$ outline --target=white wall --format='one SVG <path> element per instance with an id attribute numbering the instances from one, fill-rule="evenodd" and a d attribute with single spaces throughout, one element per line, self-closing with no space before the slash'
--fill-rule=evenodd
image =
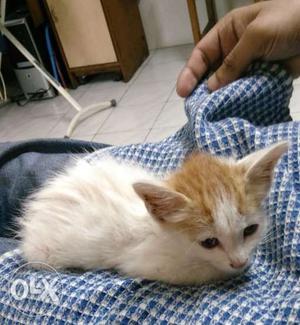
<path id="1" fill-rule="evenodd" d="M 193 42 L 193 38 L 186 0 L 140 0 L 139 6 L 148 44 L 150 49 L 179 45 Z M 222 17 L 228 11 L 235 7 L 247 4 L 254 2 L 250 0 L 215 0 L 218 18 Z M 207 18 L 206 17 L 205 0 L 197 0 L 197 6 L 200 23 L 202 25 L 206 25 Z"/>
<path id="2" fill-rule="evenodd" d="M 215 4 L 218 18 L 220 18 L 224 16 L 227 12 L 233 9 L 241 6 L 246 5 L 253 3 L 254 3 L 254 1 L 248 0 L 215 0 Z"/>
<path id="3" fill-rule="evenodd" d="M 171 46 L 183 44 L 192 43 L 193 41 L 192 33 L 186 0 L 141 0 L 139 4 L 142 19 L 144 27 L 149 48 L 151 49 Z"/>

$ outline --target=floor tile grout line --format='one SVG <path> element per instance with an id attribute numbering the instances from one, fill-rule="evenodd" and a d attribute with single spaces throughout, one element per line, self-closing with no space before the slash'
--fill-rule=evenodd
<path id="1" fill-rule="evenodd" d="M 128 86 L 124 91 L 117 103 L 120 103 L 122 99 L 129 90 L 134 84 L 136 80 L 136 79 L 142 72 L 147 65 L 148 65 L 149 62 L 149 60 L 141 70 L 134 78 L 132 81 L 132 83 L 128 85 Z M 103 125 L 111 115 L 113 113 L 114 109 L 112 107 L 110 114 L 104 119 L 100 125 L 96 130 L 94 134 L 95 134 L 93 138 L 98 134 Z M 49 131 L 47 134 L 47 137 L 51 132 L 55 127 L 56 127 L 69 111 L 70 108 L 69 108 L 58 121 Z M 79 101 L 82 97 L 88 93 L 88 89 L 83 92 L 82 93 L 79 98 L 76 99 L 76 101 Z"/>
<path id="2" fill-rule="evenodd" d="M 182 45 L 171 46 L 163 48 L 159 48 L 155 49 L 155 51 L 148 63 L 151 63 L 151 60 L 152 62 L 155 54 L 159 54 L 157 53 L 159 50 L 172 49 L 176 48 L 185 47 L 193 44 L 191 43 L 187 43 Z M 177 59 L 168 59 L 168 62 L 180 62 L 183 60 Z M 187 62 L 191 54 L 190 52 L 189 56 L 184 58 L 183 63 L 184 65 Z M 164 64 L 167 62 L 157 62 L 153 64 Z M 192 53 L 192 50 L 191 51 Z"/>
<path id="3" fill-rule="evenodd" d="M 156 48 L 155 51 L 164 50 L 177 48 L 190 46 L 194 47 L 194 44 L 192 43 L 183 43 L 185 44 L 172 45 L 165 47 Z"/>
<path id="4" fill-rule="evenodd" d="M 117 108 L 107 108 L 107 110 L 111 110 L 111 111 L 105 119 L 101 122 L 100 121 L 100 125 L 96 131 L 91 134 L 93 134 L 97 135 L 101 133 L 106 134 L 111 133 L 115 133 L 115 131 L 110 131 L 112 132 L 107 131 L 101 132 L 101 129 L 106 122 L 111 116 L 116 109 Z M 161 104 L 161 107 L 158 113 L 156 114 L 158 114 L 155 118 L 155 119 L 154 123 L 158 117 L 165 106 L 165 105 L 170 102 L 168 101 L 169 95 L 166 100 L 156 104 Z M 126 129 L 116 133 L 126 132 L 130 132 L 130 129 Z M 125 108 L 131 107 L 136 108 L 134 107 L 138 107 L 141 105 L 130 105 Z M 141 128 L 141 130 L 149 129 L 149 127 L 145 128 Z M 172 92 L 174 88 L 172 88 L 171 91 Z"/>
<path id="5" fill-rule="evenodd" d="M 150 56 L 141 70 L 136 75 L 132 81 L 133 82 L 127 86 L 129 87 L 126 88 L 118 101 L 118 103 L 120 103 L 124 97 L 136 82 L 138 77 L 141 75 L 144 70 L 149 64 L 155 55 L 157 51 L 158 50 L 154 50 L 154 53 Z M 106 121 L 108 120 L 114 111 L 114 108 L 112 108 L 110 114 L 108 114 L 106 118 L 101 122 L 99 127 L 97 128 L 95 132 L 95 136 L 100 133 L 101 129 Z M 78 99 L 79 100 L 88 93 L 87 89 L 86 91 L 82 93 Z M 46 134 L 50 134 L 53 129 L 57 126 L 61 119 L 55 124 L 55 126 Z M 173 87 L 166 101 L 168 101 L 174 89 Z M 68 113 L 68 109 L 65 113 L 66 114 Z M 163 109 L 165 105 L 163 105 L 162 109 Z M 156 118 L 154 122 L 155 124 L 156 120 Z M 62 117 L 63 118 L 65 115 L 62 116 Z M 152 127 L 154 125 L 153 123 Z M 160 114 L 159 112 L 159 114 L 158 117 Z"/>
<path id="6" fill-rule="evenodd" d="M 66 102 L 69 107 L 64 114 L 63 112 L 62 115 L 58 121 L 55 125 L 55 126 L 52 127 L 47 134 L 48 137 L 49 135 L 50 134 L 52 130 L 54 130 L 57 125 L 58 127 L 58 125 L 70 110 L 71 108 L 73 108 L 71 109 L 75 111 L 75 115 L 77 113 L 77 109 L 76 111 L 75 109 L 68 101 L 64 99 L 62 95 L 59 94 L 58 96 L 61 96 Z M 83 92 L 82 93 L 79 97 L 75 99 L 78 103 L 79 101 L 82 97 L 83 97 L 86 92 L 87 91 Z M 65 133 L 66 135 L 67 131 L 67 129 Z M 70 96 L 74 97 L 73 95 Z M 63 135 L 62 138 L 64 137 Z M 70 121 L 71 123 L 71 120 Z"/>
<path id="7" fill-rule="evenodd" d="M 72 108 L 74 111 L 74 107 L 73 109 L 71 105 L 70 105 L 69 109 L 67 109 L 65 113 L 62 114 L 55 125 L 51 128 L 47 134 L 48 137 L 49 135 L 58 125 L 66 115 L 69 111 Z M 67 132 L 67 128 L 65 133 L 66 134 Z M 64 137 L 63 135 L 62 138 Z M 71 123 L 71 120 L 70 121 Z"/>
<path id="8" fill-rule="evenodd" d="M 148 133 L 145 139 L 145 141 L 148 137 L 150 133 L 153 129 L 155 124 L 161 115 L 169 100 L 172 94 L 176 87 L 176 83 L 175 86 L 172 88 L 170 93 L 163 105 L 162 108 L 156 118 L 152 124 L 152 125 L 149 132 Z"/>
<path id="9" fill-rule="evenodd" d="M 149 64 L 151 62 L 157 51 L 157 49 L 155 49 L 153 53 L 152 54 L 151 56 L 150 54 L 150 50 L 149 52 L 149 56 L 147 64 L 145 66 Z M 141 69 L 144 70 L 144 69 L 145 68 Z"/>
<path id="10" fill-rule="evenodd" d="M 154 128 L 150 128 L 150 129 L 146 135 L 144 141 L 144 142 L 148 140 L 147 139 L 153 129 Z"/>
<path id="11" fill-rule="evenodd" d="M 120 98 L 117 103 L 116 109 L 118 108 L 118 104 L 121 103 L 121 102 L 124 97 L 135 83 L 137 78 L 142 72 L 147 65 L 148 65 L 149 61 L 147 62 L 145 62 L 145 66 L 143 67 L 139 73 L 137 73 L 137 74 L 132 81 L 132 83 L 126 88 L 124 92 Z M 114 108 L 112 108 L 110 113 L 103 121 L 100 125 L 98 129 L 97 129 L 95 134 L 97 135 L 100 131 L 106 121 L 107 121 L 114 111 Z M 149 59 L 150 61 L 150 58 Z"/>
<path id="12" fill-rule="evenodd" d="M 136 81 L 136 80 L 141 73 L 142 73 L 145 68 L 149 63 L 152 59 L 155 54 L 155 51 L 152 56 L 147 57 L 147 59 L 141 64 L 144 64 L 143 68 L 141 65 L 141 70 L 138 72 L 136 72 L 131 81 L 131 85 L 127 88 L 127 90 L 132 87 L 132 86 Z"/>
<path id="13" fill-rule="evenodd" d="M 153 83 L 159 83 L 157 82 L 163 83 L 172 82 L 174 79 L 174 78 L 170 79 L 168 76 L 167 78 L 163 78 L 163 79 L 156 80 L 152 78 L 151 78 L 144 80 L 139 80 L 140 84 L 145 84 L 145 85 Z M 184 64 L 186 63 L 182 63 L 182 67 L 181 67 L 180 71 L 178 71 L 176 72 L 176 76 L 178 76 L 184 67 Z M 178 62 L 182 62 L 180 61 L 175 61 Z M 178 78 L 175 78 L 175 80 L 176 79 Z M 175 62 L 174 60 L 173 62 Z"/>
<path id="14" fill-rule="evenodd" d="M 159 54 L 156 52 L 159 52 L 161 49 L 162 51 L 167 50 L 179 48 L 181 47 L 181 48 L 189 46 L 192 46 L 192 50 L 194 48 L 193 43 L 185 43 L 187 44 L 182 44 L 178 45 L 165 47 L 159 48 L 157 48 L 155 49 L 151 59 L 153 58 L 155 54 Z"/>
<path id="15" fill-rule="evenodd" d="M 51 133 L 58 125 L 61 121 L 64 116 L 64 115 L 60 117 L 55 124 L 55 126 L 54 124 L 52 128 L 50 128 L 50 129 L 47 133 L 46 137 L 50 137 L 49 136 Z M 67 134 L 67 129 L 66 132 Z M 63 139 L 63 136 L 62 137 Z"/>
<path id="16" fill-rule="evenodd" d="M 103 135 L 118 134 L 129 133 L 133 131 L 122 131 L 120 132 L 110 132 L 100 133 L 96 134 L 93 136 L 91 141 L 95 139 L 94 138 L 98 135 Z M 145 128 L 147 129 L 142 129 L 138 131 L 149 131 L 149 128 Z M 144 138 L 143 142 L 145 140 Z"/>
<path id="17" fill-rule="evenodd" d="M 146 142 L 148 137 L 151 132 L 152 128 L 151 130 L 150 128 L 145 136 L 144 140 L 143 141 L 144 144 Z"/>
<path id="18" fill-rule="evenodd" d="M 174 89 L 176 88 L 176 84 L 171 90 L 171 91 L 166 100 L 163 104 L 161 109 L 160 111 L 153 122 L 150 128 L 150 133 L 153 128 L 155 124 L 161 115 L 168 102 L 168 101 L 172 94 Z"/>
<path id="19" fill-rule="evenodd" d="M 104 124 L 109 118 L 118 107 L 118 103 L 119 104 L 121 100 L 127 92 L 128 90 L 132 85 L 131 85 L 124 91 L 123 95 L 122 95 L 117 103 L 117 106 L 115 107 L 111 107 L 107 108 L 110 109 L 110 112 L 105 119 L 101 122 L 99 127 L 96 129 L 95 134 L 96 135 L 97 135 Z"/>
<path id="20" fill-rule="evenodd" d="M 182 129 L 182 125 L 180 126 L 179 124 L 178 126 L 168 127 L 164 127 L 152 128 L 148 133 L 144 141 L 146 141 L 152 131 L 161 130 L 172 130 L 174 129 L 178 131 L 181 127 Z M 165 139 L 166 137 L 164 136 L 161 140 Z"/>
<path id="21" fill-rule="evenodd" d="M 150 133 L 153 129 L 155 124 L 157 121 L 159 117 L 160 115 L 161 117 L 162 112 L 167 104 L 167 100 L 166 102 L 164 102 L 160 111 L 153 122 L 148 133 L 147 134 L 145 140 L 146 140 Z"/>
<path id="22" fill-rule="evenodd" d="M 178 62 L 182 63 L 182 67 L 186 64 L 186 60 L 178 59 L 173 59 L 171 60 L 167 61 L 169 62 L 157 62 L 153 63 L 153 67 L 155 65 L 164 65 L 170 63 L 175 63 L 173 62 L 180 63 Z M 149 61 L 148 64 L 151 64 L 151 61 Z"/>
<path id="23" fill-rule="evenodd" d="M 102 132 L 95 134 L 97 135 L 104 134 L 102 135 L 106 134 L 105 135 L 115 134 L 128 133 L 133 132 L 132 130 L 134 129 L 129 129 L 131 130 L 114 131 L 108 132 Z M 148 131 L 151 129 L 148 127 L 144 128 L 136 128 L 133 130 L 140 131 Z"/>
<path id="24" fill-rule="evenodd" d="M 53 114 L 49 113 L 49 114 L 37 116 L 30 113 L 28 115 L 35 119 L 35 118 L 42 119 L 51 117 L 53 118 L 57 118 L 57 120 L 55 124 L 50 128 L 45 136 L 46 137 L 48 137 L 52 130 L 59 124 L 63 117 L 67 114 L 69 110 L 72 106 L 67 102 L 66 101 L 67 107 L 67 108 L 65 112 Z M 64 99 L 61 95 L 59 95 L 57 96 L 52 99 L 55 100 L 55 98 L 59 98 L 59 96 L 64 100 Z M 83 96 L 81 95 L 79 98 L 80 98 Z M 42 104 L 43 103 L 39 104 L 42 105 Z"/>
<path id="25" fill-rule="evenodd" d="M 159 60 L 158 54 L 162 53 L 162 59 L 167 59 L 167 53 L 160 52 L 160 49 L 152 50 L 148 58 L 146 58 L 145 63 L 141 69 L 133 78 L 132 82 L 126 87 L 121 87 L 121 94 L 122 94 L 119 98 L 118 103 L 122 104 L 124 97 L 132 88 L 132 86 L 135 87 L 139 84 L 139 76 L 144 73 L 146 68 L 152 63 L 154 64 L 157 57 Z M 51 117 L 51 121 L 54 122 L 47 132 L 46 136 L 55 135 L 54 130 L 59 124 L 63 122 L 63 119 L 71 113 L 76 113 L 72 107 L 67 103 L 66 112 L 56 113 L 55 108 L 52 108 L 53 114 L 44 113 L 47 115 L 42 114 L 42 116 L 37 116 L 37 118 L 47 119 L 47 118 Z M 175 86 L 171 90 L 171 91 L 166 100 L 160 101 L 161 102 L 156 104 L 160 106 L 160 107 L 154 117 L 155 118 L 150 128 L 142 128 L 143 132 L 147 132 L 146 138 L 149 136 L 150 132 L 154 129 L 157 122 L 161 116 L 165 108 L 166 104 L 172 101 L 171 97 L 173 93 Z M 85 135 L 78 135 L 79 139 L 81 136 L 88 137 L 93 139 L 99 134 L 100 134 L 104 124 L 110 118 L 114 111 L 114 109 L 110 109 L 107 116 L 105 116 L 104 120 L 100 122 L 98 128 L 96 125 L 94 131 L 90 133 L 83 132 Z M 89 93 L 90 87 L 87 88 L 79 92 L 79 94 L 75 93 L 76 94 L 71 93 L 72 96 L 75 96 L 76 100 L 79 101 Z M 171 49 L 174 48 L 178 48 L 191 45 L 192 44 L 184 44 L 182 45 L 168 47 Z M 175 58 L 175 54 L 170 56 L 172 62 L 181 60 Z M 158 127 L 162 130 L 169 127 L 160 126 L 162 127 Z M 127 131 L 121 131 L 120 133 L 126 132 L 130 132 L 129 130 Z M 117 133 L 113 131 L 112 134 Z M 63 103 L 64 101 L 63 97 L 62 99 Z"/>

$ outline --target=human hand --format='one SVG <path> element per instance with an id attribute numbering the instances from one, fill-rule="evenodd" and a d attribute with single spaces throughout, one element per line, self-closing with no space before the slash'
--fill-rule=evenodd
<path id="1" fill-rule="evenodd" d="M 300 76 L 300 0 L 273 0 L 258 3 L 248 6 L 239 8 L 232 11 L 219 21 L 197 45 L 194 49 L 190 58 L 178 77 L 177 84 L 177 92 L 180 96 L 185 97 L 189 95 L 206 72 L 211 69 L 215 71 L 208 80 L 208 88 L 213 91 L 222 87 L 237 79 L 246 69 L 252 61 L 259 59 L 270 61 L 275 61 L 282 60 L 288 71 L 294 76 Z"/>

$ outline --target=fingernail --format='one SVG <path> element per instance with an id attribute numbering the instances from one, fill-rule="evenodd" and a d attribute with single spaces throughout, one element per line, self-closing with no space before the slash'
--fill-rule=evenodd
<path id="1" fill-rule="evenodd" d="M 208 80 L 208 87 L 210 91 L 214 91 L 218 89 L 219 88 L 219 84 L 217 79 L 214 73 Z"/>
<path id="2" fill-rule="evenodd" d="M 181 97 L 186 97 L 190 95 L 193 91 L 195 88 L 197 84 L 197 80 L 195 79 L 193 80 L 191 80 L 185 84 L 185 87 L 183 92 L 181 93 L 185 94 Z"/>

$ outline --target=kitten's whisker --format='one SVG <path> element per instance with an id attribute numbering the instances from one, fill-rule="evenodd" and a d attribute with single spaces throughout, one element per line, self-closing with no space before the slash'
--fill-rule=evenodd
<path id="1" fill-rule="evenodd" d="M 275 228 L 271 228 L 266 234 L 270 234 L 276 232 L 277 228 L 273 227 Z"/>
<path id="2" fill-rule="evenodd" d="M 269 238 L 273 236 L 274 235 L 273 231 L 272 233 L 267 234 L 263 236 L 263 239 Z"/>
<path id="3" fill-rule="evenodd" d="M 273 235 L 272 237 L 264 238 L 263 239 L 261 242 L 261 244 L 266 244 L 271 242 L 274 241 L 275 237 Z"/>
<path id="4" fill-rule="evenodd" d="M 274 227 L 270 227 L 272 228 L 269 228 L 262 238 L 261 242 L 263 243 L 268 241 L 274 238 L 275 230 L 277 229 Z"/>
<path id="5" fill-rule="evenodd" d="M 273 238 L 275 233 L 274 232 L 274 231 L 270 232 L 269 232 L 264 235 L 262 239 L 262 241 L 272 238 Z"/>

